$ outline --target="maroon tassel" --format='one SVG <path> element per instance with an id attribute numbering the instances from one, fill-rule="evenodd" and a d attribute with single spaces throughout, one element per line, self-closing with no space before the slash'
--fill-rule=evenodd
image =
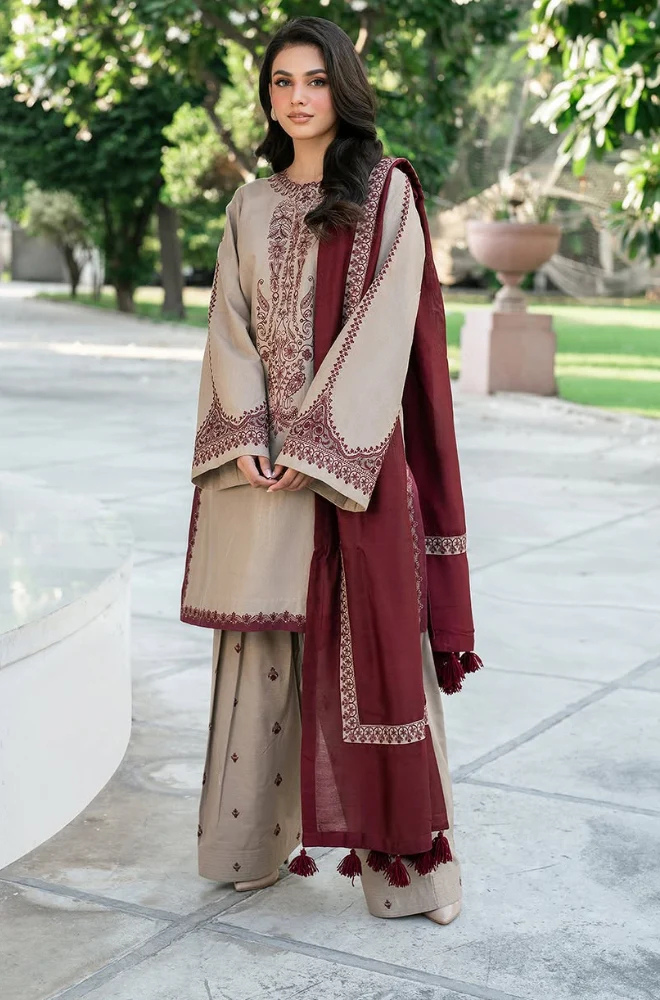
<path id="1" fill-rule="evenodd" d="M 379 873 L 385 871 L 391 863 L 391 855 L 379 851 L 371 850 L 367 857 L 367 864 L 373 871 Z"/>
<path id="2" fill-rule="evenodd" d="M 463 668 L 458 655 L 454 652 L 449 653 L 445 652 L 441 653 L 436 652 L 434 658 L 436 669 L 436 673 L 440 687 L 446 694 L 450 694 L 455 693 L 461 690 L 464 674 Z"/>
<path id="3" fill-rule="evenodd" d="M 390 863 L 385 871 L 385 874 L 388 884 L 393 887 L 402 888 L 408 886 L 411 880 L 408 872 L 399 854 Z"/>
<path id="4" fill-rule="evenodd" d="M 466 651 L 461 655 L 460 660 L 465 674 L 474 672 L 483 667 L 483 663 L 479 656 L 474 651 Z"/>
<path id="5" fill-rule="evenodd" d="M 362 866 L 361 861 L 356 853 L 355 849 L 351 849 L 350 853 L 343 858 L 337 867 L 337 871 L 342 875 L 350 879 L 353 885 L 355 878 L 362 875 Z"/>
<path id="6" fill-rule="evenodd" d="M 413 866 L 418 875 L 425 876 L 434 871 L 438 866 L 438 862 L 435 860 L 433 847 L 425 852 L 412 856 Z"/>
<path id="7" fill-rule="evenodd" d="M 432 854 L 435 862 L 435 866 L 452 861 L 452 855 L 449 842 L 442 831 L 437 834 L 432 846 Z"/>
<path id="8" fill-rule="evenodd" d="M 294 858 L 288 865 L 288 870 L 292 873 L 304 877 L 311 876 L 319 871 L 313 858 L 308 855 L 303 846 L 299 855 Z"/>

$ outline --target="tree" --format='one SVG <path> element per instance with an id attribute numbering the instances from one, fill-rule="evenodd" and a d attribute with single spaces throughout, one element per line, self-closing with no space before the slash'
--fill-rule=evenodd
<path id="1" fill-rule="evenodd" d="M 12 19 L 11 37 L 0 65 L 25 104 L 62 113 L 67 125 L 95 139 L 105 117 L 120 112 L 124 103 L 136 108 L 147 90 L 168 86 L 201 111 L 216 145 L 212 184 L 206 170 L 196 172 L 196 156 L 186 167 L 199 189 L 193 200 L 198 209 L 216 184 L 219 203 L 238 183 L 252 179 L 262 169 L 253 152 L 264 130 L 263 116 L 257 98 L 258 67 L 269 39 L 284 19 L 302 14 L 333 18 L 354 40 L 379 99 L 379 130 L 387 153 L 411 157 L 427 190 L 437 190 L 448 172 L 460 132 L 471 80 L 469 67 L 475 47 L 496 43 L 508 37 L 522 0 L 367 0 L 353 0 L 330 7 L 322 0 L 178 0 L 174 0 L 76 0 L 6 0 Z M 186 208 L 165 183 L 160 186 L 158 203 L 185 214 Z M 172 216 L 161 228 L 162 238 L 177 236 Z M 159 151 L 165 145 L 154 129 L 153 142 Z M 169 213 L 160 209 L 161 220 Z"/>
<path id="2" fill-rule="evenodd" d="M 110 6 L 102 0 L 32 0 L 28 8 L 19 0 L 8 0 L 13 16 L 15 42 L 2 60 L 15 85 L 23 87 L 28 99 L 63 107 L 71 121 L 86 122 L 91 109 L 117 105 L 131 89 L 142 86 L 155 75 L 167 75 L 181 86 L 200 88 L 198 100 L 237 174 L 247 181 L 258 168 L 253 152 L 254 141 L 246 117 L 251 117 L 252 128 L 264 129 L 256 97 L 258 65 L 270 38 L 284 20 L 302 14 L 333 18 L 353 39 L 380 101 L 379 125 L 389 151 L 413 157 L 428 188 L 437 189 L 448 169 L 454 144 L 462 126 L 462 112 L 471 83 L 469 65 L 475 47 L 506 40 L 518 14 L 520 0 L 377 0 L 355 0 L 330 7 L 321 0 L 204 0 L 116 0 Z M 230 115 L 218 113 L 218 100 L 241 89 L 241 101 L 234 100 Z"/>
<path id="3" fill-rule="evenodd" d="M 25 203 L 26 205 L 25 220 L 27 231 L 32 235 L 44 237 L 52 241 L 60 250 L 63 255 L 69 275 L 72 295 L 75 299 L 83 266 L 91 259 L 93 244 L 89 223 L 76 199 L 70 192 L 64 191 L 43 192 L 33 182 L 26 187 Z"/>
<path id="4" fill-rule="evenodd" d="M 622 159 L 617 172 L 627 180 L 626 195 L 613 205 L 613 219 L 632 257 L 643 250 L 651 260 L 660 252 L 660 92 L 660 9 L 654 0 L 539 0 L 531 14 L 529 32 L 526 36 L 529 58 L 561 67 L 562 78 L 539 107 L 533 118 L 554 131 L 567 132 L 558 155 L 572 160 L 575 175 L 583 174 L 589 155 L 601 159 L 607 153 L 620 152 Z"/>

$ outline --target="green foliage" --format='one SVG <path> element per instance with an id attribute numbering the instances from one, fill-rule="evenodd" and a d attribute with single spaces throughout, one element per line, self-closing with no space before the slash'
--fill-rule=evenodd
<path id="1" fill-rule="evenodd" d="M 113 280 L 135 284 L 136 253 L 128 250 L 144 227 L 143 212 L 150 203 L 149 191 L 159 187 L 160 197 L 177 208 L 186 229 L 184 241 L 186 262 L 211 264 L 225 202 L 239 181 L 261 170 L 253 151 L 263 135 L 264 123 L 257 92 L 258 66 L 271 36 L 285 19 L 305 14 L 332 18 L 355 40 L 379 100 L 378 128 L 387 154 L 408 156 L 415 163 L 426 190 L 437 190 L 449 169 L 465 116 L 475 52 L 506 39 L 516 21 L 521 0 L 384 0 L 371 4 L 324 4 L 316 0 L 210 0 L 49 0 L 6 0 L 0 19 L 0 43 L 4 31 L 8 44 L 0 46 L 0 68 L 27 109 L 60 114 L 64 125 L 84 140 L 68 155 L 74 177 L 82 172 L 72 161 L 79 155 L 81 165 L 91 159 L 81 146 L 97 142 L 95 164 L 107 153 L 107 171 L 121 186 L 133 184 L 133 192 L 117 191 L 122 217 L 134 227 L 127 242 L 118 237 L 123 225 L 110 225 L 105 191 L 78 190 L 100 216 Z M 131 156 L 129 124 L 135 128 L 140 157 Z M 150 98 L 154 92 L 162 96 L 163 115 Z M 138 106 L 147 107 L 149 120 L 138 122 Z M 162 184 L 156 162 L 163 148 Z M 121 146 L 127 155 L 126 167 L 119 167 Z M 160 130 L 172 120 L 164 143 Z M 104 123 L 117 130 L 114 140 Z M 134 197 L 132 213 L 125 205 Z"/>
<path id="2" fill-rule="evenodd" d="M 619 234 L 623 247 L 632 259 L 641 254 L 651 260 L 660 255 L 660 142 L 642 145 L 639 150 L 623 150 L 620 161 L 614 171 L 626 180 L 626 193 L 624 198 L 613 203 L 610 215 L 610 223 L 613 231 Z"/>
<path id="3" fill-rule="evenodd" d="M 571 159 L 576 176 L 583 174 L 589 155 L 600 159 L 607 153 L 651 139 L 651 145 L 634 154 L 635 170 L 622 170 L 629 182 L 628 193 L 614 209 L 618 228 L 631 252 L 638 253 L 642 248 L 652 256 L 657 253 L 658 239 L 657 219 L 649 208 L 649 199 L 657 196 L 657 164 L 652 151 L 660 129 L 660 10 L 656 0 L 608 0 L 604 3 L 591 0 L 539 0 L 531 14 L 530 29 L 526 36 L 530 58 L 561 67 L 562 78 L 535 112 L 533 119 L 556 131 L 567 133 L 559 154 Z M 656 178 L 643 181 L 642 173 L 647 168 Z"/>
<path id="4" fill-rule="evenodd" d="M 29 108 L 25 102 L 17 102 L 9 88 L 0 89 L 0 198 L 6 183 L 14 204 L 21 179 L 32 179 L 44 190 L 66 190 L 75 195 L 84 209 L 86 221 L 104 252 L 107 280 L 128 294 L 152 273 L 153 261 L 150 255 L 145 258 L 141 247 L 163 182 L 160 173 L 164 126 L 172 119 L 174 99 L 166 87 L 152 86 L 128 96 L 120 105 L 90 117 L 89 129 L 78 132 L 74 126 L 66 126 L 64 116 L 54 110 L 45 111 L 38 103 Z"/>
<path id="5" fill-rule="evenodd" d="M 70 192 L 64 191 L 43 192 L 32 182 L 26 185 L 25 196 L 25 213 L 23 221 L 29 234 L 48 238 L 59 244 L 91 248 L 90 230 L 88 222 L 77 199 Z"/>

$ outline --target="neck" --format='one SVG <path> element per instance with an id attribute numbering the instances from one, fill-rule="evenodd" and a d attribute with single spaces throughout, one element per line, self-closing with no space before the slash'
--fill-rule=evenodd
<path id="1" fill-rule="evenodd" d="M 286 172 L 291 179 L 299 183 L 303 183 L 322 180 L 324 155 L 327 148 L 332 140 L 333 136 L 324 136 L 314 140 L 310 139 L 306 140 L 294 141 L 294 158 Z"/>

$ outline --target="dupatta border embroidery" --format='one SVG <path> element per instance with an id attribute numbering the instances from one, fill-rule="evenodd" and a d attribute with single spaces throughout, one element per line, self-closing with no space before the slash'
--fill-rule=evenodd
<path id="1" fill-rule="evenodd" d="M 382 160 L 374 167 L 362 217 L 357 224 L 350 255 L 345 285 L 342 325 L 344 325 L 359 303 L 369 262 L 379 202 L 383 186 L 393 158 L 389 157 Z"/>
<path id="2" fill-rule="evenodd" d="M 426 706 L 421 720 L 410 723 L 395 725 L 364 724 L 360 722 L 354 666 L 350 622 L 344 566 L 342 559 L 341 570 L 339 678 L 343 742 L 354 743 L 391 745 L 421 742 L 426 738 L 426 729 L 428 718 Z"/>
<path id="3" fill-rule="evenodd" d="M 400 225 L 393 243 L 381 268 L 361 300 L 352 313 L 350 326 L 340 350 L 324 385 L 316 399 L 306 411 L 300 413 L 294 422 L 284 443 L 283 454 L 298 458 L 327 471 L 341 481 L 354 487 L 368 497 L 374 489 L 379 471 L 396 425 L 396 418 L 386 437 L 376 445 L 368 447 L 351 447 L 339 432 L 332 414 L 332 391 L 358 334 L 360 325 L 388 270 L 398 247 L 410 210 L 411 185 L 406 185 Z M 385 172 L 384 167 L 376 176 L 376 183 L 372 186 L 366 209 L 366 233 L 372 230 Z M 352 268 L 352 289 L 360 288 L 359 275 L 364 279 L 368 258 L 363 244 L 351 258 L 349 273 Z"/>
<path id="4" fill-rule="evenodd" d="M 419 524 L 417 520 L 414 504 L 414 500 L 412 480 L 412 472 L 406 463 L 407 495 L 407 502 L 410 521 L 413 547 L 416 588 L 419 614 L 422 618 L 424 611 L 424 599 L 422 591 L 421 558 L 419 539 Z"/>
<path id="5" fill-rule="evenodd" d="M 460 555 L 467 552 L 467 543 L 466 534 L 454 536 L 426 536 L 425 541 L 426 555 Z"/>

